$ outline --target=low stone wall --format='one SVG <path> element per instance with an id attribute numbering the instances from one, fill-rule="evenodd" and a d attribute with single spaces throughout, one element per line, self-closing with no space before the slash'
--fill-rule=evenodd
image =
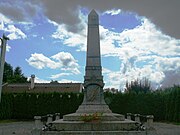
<path id="1" fill-rule="evenodd" d="M 154 116 L 152 115 L 143 115 L 137 114 L 127 113 L 126 116 L 127 119 L 136 121 L 137 122 L 142 123 L 142 126 L 145 122 L 146 124 L 146 128 L 151 129 L 149 128 L 153 128 L 153 124 Z"/>

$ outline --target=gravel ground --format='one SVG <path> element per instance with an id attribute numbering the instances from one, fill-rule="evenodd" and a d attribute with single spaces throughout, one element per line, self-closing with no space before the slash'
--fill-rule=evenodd
<path id="1" fill-rule="evenodd" d="M 0 123 L 0 135 L 31 135 L 31 132 L 34 127 L 34 122 L 13 122 L 11 123 Z M 156 123 L 155 121 L 154 126 L 154 127 L 157 131 L 158 135 L 180 135 L 180 125 L 175 125 L 163 123 Z"/>
<path id="2" fill-rule="evenodd" d="M 34 122 L 14 122 L 10 123 L 0 123 L 0 135 L 32 135 L 31 132 L 31 131 L 34 127 Z"/>
<path id="3" fill-rule="evenodd" d="M 158 134 L 159 135 L 180 135 L 180 125 L 176 125 L 163 123 L 156 123 L 155 121 L 154 125 L 154 129 L 155 128 Z"/>

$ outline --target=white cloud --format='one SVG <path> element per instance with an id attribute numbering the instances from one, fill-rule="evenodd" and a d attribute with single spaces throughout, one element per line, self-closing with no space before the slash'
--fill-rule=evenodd
<path id="1" fill-rule="evenodd" d="M 44 54 L 40 54 L 36 53 L 30 55 L 32 56 L 28 59 L 25 60 L 30 64 L 28 65 L 30 65 L 38 69 L 48 68 L 53 69 L 59 69 L 63 71 L 68 71 L 74 74 L 80 74 L 79 67 L 78 63 L 77 62 L 71 54 L 67 52 L 61 52 L 57 54 L 52 56 L 49 59 L 48 57 L 43 55 Z M 51 78 L 56 78 L 60 75 L 58 74 L 56 75 L 52 75 Z"/>
<path id="2" fill-rule="evenodd" d="M 60 79 L 62 80 L 58 80 L 58 83 L 82 83 L 82 82 L 74 80 L 64 79 Z M 50 83 L 51 81 L 52 80 L 47 80 L 39 78 L 40 77 L 35 77 L 35 83 Z M 27 79 L 30 80 L 30 77 Z M 55 79 L 57 78 L 53 78 L 51 79 Z"/>
<path id="3" fill-rule="evenodd" d="M 27 38 L 26 34 L 19 29 L 20 28 L 15 27 L 15 25 L 13 25 L 13 21 L 12 21 L 0 13 L 0 24 L 1 22 L 0 26 L 0 30 L 4 31 L 2 32 L 7 32 L 8 34 L 7 36 L 11 39 L 9 40 L 22 39 Z"/>
<path id="4" fill-rule="evenodd" d="M 130 30 L 125 30 L 118 35 L 119 39 L 118 41 L 116 35 L 114 32 L 115 38 L 111 40 L 118 42 L 119 46 L 120 47 L 116 47 L 111 44 L 113 42 L 110 40 L 108 40 L 104 43 L 109 43 L 111 47 L 115 49 L 114 54 L 111 51 L 111 54 L 105 53 L 105 55 L 111 55 L 118 56 L 122 61 L 121 68 L 121 72 L 122 76 L 120 80 L 120 86 L 123 86 L 127 80 L 131 81 L 137 79 L 137 78 L 142 79 L 145 77 L 149 79 L 152 83 L 152 87 L 155 88 L 160 87 L 164 85 L 163 80 L 167 77 L 165 73 L 170 70 L 177 71 L 179 71 L 175 74 L 179 74 L 180 68 L 179 64 L 180 62 L 179 56 L 180 44 L 180 40 L 175 39 L 163 34 L 163 33 L 158 30 L 157 29 L 154 24 L 153 24 L 148 20 L 144 18 L 142 21 L 142 25 Z M 174 81 L 168 80 L 171 81 L 171 85 L 172 85 L 177 82 L 176 81 L 172 82 Z M 179 78 L 177 78 L 173 80 L 177 80 Z"/>
<path id="5" fill-rule="evenodd" d="M 121 73 L 120 71 L 113 71 L 109 69 L 105 68 L 103 68 L 103 73 L 104 79 L 105 83 L 104 81 L 105 85 L 105 88 L 114 88 L 119 89 L 120 87 Z"/>
<path id="6" fill-rule="evenodd" d="M 107 74 L 111 72 L 112 71 L 106 68 L 102 67 L 102 72 L 103 74 Z"/>
<path id="7" fill-rule="evenodd" d="M 69 32 L 65 24 L 58 25 L 58 24 L 51 21 L 48 22 L 52 23 L 56 26 L 58 26 L 56 32 L 55 31 L 52 35 L 53 38 L 60 40 L 63 44 L 68 46 L 70 47 L 74 47 L 78 48 L 77 51 L 86 51 L 87 37 L 87 27 L 86 20 L 82 14 L 81 15 L 81 23 L 83 27 L 82 31 L 81 31 L 78 33 Z M 101 49 L 102 55 L 113 55 L 113 56 L 118 54 L 118 52 L 114 52 L 115 48 L 114 44 L 113 44 L 115 40 L 119 41 L 119 35 L 121 34 L 114 32 L 110 31 L 102 26 L 100 26 L 101 45 Z"/>
<path id="8" fill-rule="evenodd" d="M 37 77 L 35 79 L 35 83 L 50 83 L 50 81 L 48 80 L 41 79 Z"/>
<path id="9" fill-rule="evenodd" d="M 54 69 L 58 68 L 62 66 L 61 63 L 57 63 L 49 58 L 45 56 L 42 54 L 35 53 L 30 55 L 32 56 L 28 59 L 25 60 L 30 64 L 28 65 L 30 65 L 38 69 L 42 69 L 47 67 L 48 68 Z"/>
<path id="10" fill-rule="evenodd" d="M 53 58 L 55 60 L 56 60 L 60 63 L 62 64 L 60 65 L 63 65 L 61 69 L 61 70 L 70 71 L 74 73 L 75 74 L 80 74 L 80 72 L 78 68 L 79 68 L 79 66 L 77 62 L 78 62 L 78 61 L 74 59 L 74 57 L 69 53 L 65 52 L 61 52 L 53 56 L 50 57 Z"/>
<path id="11" fill-rule="evenodd" d="M 60 83 L 82 83 L 82 82 L 74 80 L 63 79 L 58 81 Z"/>
<path id="12" fill-rule="evenodd" d="M 144 18 L 142 20 L 142 24 L 139 26 L 133 29 L 129 30 L 124 30 L 120 35 L 120 43 L 122 44 L 122 48 L 124 47 L 128 47 L 138 51 L 138 53 L 147 55 L 147 53 L 150 54 L 154 53 L 161 56 L 169 56 L 178 55 L 179 49 L 180 49 L 178 45 L 180 44 L 180 40 L 175 39 L 163 34 L 161 31 L 157 30 L 156 26 L 149 21 L 148 19 Z"/>
<path id="13" fill-rule="evenodd" d="M 51 79 L 55 79 L 59 78 L 63 76 L 68 76 L 73 74 L 71 73 L 58 73 L 60 74 L 51 75 L 50 79 L 51 77 Z"/>
<path id="14" fill-rule="evenodd" d="M 11 34 L 7 35 L 11 40 L 18 39 L 23 39 L 28 37 L 24 34 L 26 33 L 24 33 L 19 29 L 17 28 L 13 25 L 8 25 L 7 28 L 3 29 Z"/>
<path id="15" fill-rule="evenodd" d="M 34 38 L 38 37 L 38 35 L 34 34 L 31 36 Z"/>
<path id="16" fill-rule="evenodd" d="M 1 26 L 0 29 L 4 24 L 5 23 L 12 23 L 12 21 L 8 18 L 7 17 L 0 13 Z"/>
<path id="17" fill-rule="evenodd" d="M 35 77 L 35 83 L 50 83 L 50 81 L 48 80 L 42 79 L 36 76 Z M 30 78 L 32 77 L 28 77 L 28 80 L 32 79 Z"/>
<path id="18" fill-rule="evenodd" d="M 55 22 L 49 19 L 46 20 L 49 22 L 49 23 L 55 25 L 53 26 L 58 26 L 58 23 Z"/>
<path id="19" fill-rule="evenodd" d="M 77 62 L 76 64 L 77 60 L 74 59 L 74 58 L 70 53 L 66 52 L 59 52 L 59 53 L 52 56 L 50 57 L 53 58 L 55 60 L 59 61 L 57 62 L 62 62 L 62 65 L 67 66 L 77 66 Z"/>
<path id="20" fill-rule="evenodd" d="M 7 43 L 6 50 L 8 52 L 9 52 L 11 48 Z"/>
<path id="21" fill-rule="evenodd" d="M 99 27 L 100 31 L 101 43 L 101 53 L 103 57 L 107 57 L 111 56 L 116 57 L 121 61 L 121 65 L 119 65 L 121 71 L 113 71 L 110 73 L 105 68 L 103 71 L 109 78 L 107 86 L 111 86 L 123 88 L 127 80 L 129 81 L 137 79 L 137 78 L 142 79 L 145 77 L 151 81 L 153 88 L 156 88 L 161 86 L 166 78 L 166 72 L 172 70 L 177 72 L 177 74 L 180 74 L 180 69 L 179 65 L 180 61 L 179 57 L 180 47 L 180 40 L 172 38 L 164 34 L 152 23 L 148 19 L 143 17 L 141 20 L 141 25 L 138 26 L 132 29 L 127 29 L 120 33 L 107 29 L 102 26 Z M 52 36 L 52 37 L 60 40 L 64 44 L 68 46 L 74 47 L 78 47 L 80 51 L 86 51 L 86 46 L 87 32 L 84 30 L 78 33 L 73 33 L 68 31 L 65 24 L 61 24 L 63 25 L 58 25 L 58 29 Z M 82 23 L 85 24 L 86 20 L 83 18 L 81 18 Z M 175 81 L 170 84 L 176 83 Z M 87 29 L 85 25 L 84 26 Z"/>
<path id="22" fill-rule="evenodd" d="M 118 88 L 119 88 L 119 84 L 121 75 L 119 71 L 117 72 L 112 72 L 108 74 L 109 82 L 113 87 Z"/>
<path id="23" fill-rule="evenodd" d="M 121 13 L 121 9 L 115 10 L 117 9 L 112 9 L 114 10 L 109 10 L 103 13 L 105 14 L 116 15 Z"/>
<path id="24" fill-rule="evenodd" d="M 164 57 L 157 57 L 152 64 L 155 64 L 156 65 L 156 69 L 158 69 L 162 71 L 168 71 L 172 70 L 176 71 L 180 70 L 180 57 L 170 57 L 172 58 Z"/>
<path id="25" fill-rule="evenodd" d="M 85 51 L 86 49 L 86 41 L 87 35 L 87 31 L 86 27 L 87 28 L 86 24 L 87 20 L 84 15 L 80 12 L 79 13 L 79 18 L 81 19 L 81 23 L 77 26 L 75 27 L 80 27 L 81 31 L 80 31 L 77 33 L 75 33 L 68 31 L 68 28 L 66 24 L 62 24 L 58 25 L 58 24 L 50 20 L 48 22 L 53 24 L 55 24 L 53 25 L 57 27 L 56 33 L 55 31 L 52 35 L 53 38 L 61 40 L 62 43 L 63 41 L 63 44 L 71 47 L 76 47 L 78 48 L 77 51 Z"/>
<path id="26" fill-rule="evenodd" d="M 86 36 L 85 32 L 82 31 L 82 33 L 73 33 L 68 31 L 66 27 L 66 25 L 62 24 L 63 25 L 59 25 L 55 33 L 53 33 L 52 37 L 56 39 L 60 39 L 63 43 L 65 45 L 72 47 L 78 47 L 78 50 L 83 51 L 85 51 L 86 47 L 85 49 L 86 40 Z"/>

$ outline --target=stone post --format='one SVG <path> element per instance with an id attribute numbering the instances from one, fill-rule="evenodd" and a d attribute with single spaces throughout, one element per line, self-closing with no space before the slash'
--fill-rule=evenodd
<path id="1" fill-rule="evenodd" d="M 153 122 L 154 116 L 152 115 L 148 115 L 147 117 L 146 115 L 147 121 L 147 126 L 148 128 L 152 128 L 153 126 Z"/>
<path id="2" fill-rule="evenodd" d="M 59 120 L 60 118 L 60 113 L 55 113 L 55 120 Z"/>
<path id="3" fill-rule="evenodd" d="M 0 45 L 1 50 L 0 59 L 0 101 L 1 103 L 1 98 L 2 88 L 3 78 L 4 66 L 5 60 L 6 46 L 7 40 L 8 40 L 10 39 L 3 34 L 3 36 L 4 37 L 0 38 L 1 42 L 1 47 Z"/>
<path id="4" fill-rule="evenodd" d="M 137 122 L 140 122 L 140 114 L 134 114 L 135 118 L 136 123 Z"/>
<path id="5" fill-rule="evenodd" d="M 127 119 L 130 120 L 131 120 L 131 116 L 132 114 L 131 113 L 127 113 Z"/>
<path id="6" fill-rule="evenodd" d="M 33 73 L 31 76 L 31 84 L 30 89 L 34 89 L 35 85 L 34 81 L 35 79 L 35 75 Z"/>
<path id="7" fill-rule="evenodd" d="M 46 124 L 52 123 L 53 119 L 53 115 L 52 114 L 48 114 L 47 116 L 47 120 Z"/>
<path id="8" fill-rule="evenodd" d="M 94 113 L 98 112 L 105 113 L 112 113 L 108 106 L 105 102 L 104 100 L 103 89 L 104 85 L 102 73 L 101 59 L 100 46 L 99 24 L 99 17 L 95 10 L 92 10 L 88 16 L 88 23 L 87 44 L 86 63 L 84 81 L 84 85 L 83 83 L 84 89 L 84 98 L 82 104 L 81 104 L 76 112 L 77 113 Z"/>
<path id="9" fill-rule="evenodd" d="M 41 129 L 42 131 L 41 127 L 42 129 L 41 116 L 34 116 L 35 124 L 35 126 L 32 131 L 31 130 L 32 135 L 41 135 Z"/>
<path id="10" fill-rule="evenodd" d="M 35 124 L 35 128 L 39 128 L 37 129 L 41 128 L 41 116 L 34 116 Z"/>

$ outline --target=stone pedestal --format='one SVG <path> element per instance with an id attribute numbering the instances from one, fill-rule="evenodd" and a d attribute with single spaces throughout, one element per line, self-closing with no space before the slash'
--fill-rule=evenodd
<path id="1" fill-rule="evenodd" d="M 108 105 L 104 104 L 100 104 L 88 105 L 82 104 L 82 106 L 81 104 L 76 112 L 77 113 L 94 113 L 98 112 L 105 113 L 111 113 L 113 112 L 109 109 Z"/>
<path id="2" fill-rule="evenodd" d="M 52 123 L 53 119 L 53 115 L 52 114 L 48 114 L 47 117 L 47 123 L 45 124 L 49 124 Z"/>
<path id="3" fill-rule="evenodd" d="M 127 113 L 127 119 L 131 120 L 131 116 L 132 114 L 131 113 Z"/>
<path id="4" fill-rule="evenodd" d="M 103 113 L 101 117 L 100 115 L 100 121 L 124 121 L 125 119 L 124 115 L 112 113 Z M 81 121 L 81 117 L 85 115 L 86 114 L 92 114 L 90 113 L 73 113 L 71 114 L 70 114 L 63 116 L 63 120 L 66 121 Z"/>
<path id="5" fill-rule="evenodd" d="M 128 131 L 133 130 L 137 130 L 136 122 L 128 120 L 118 121 L 103 121 L 105 120 L 95 121 L 88 122 L 80 121 L 65 121 L 61 119 L 61 120 L 54 121 L 53 124 L 56 130 L 59 131 L 124 131 L 124 130 Z"/>
<path id="6" fill-rule="evenodd" d="M 53 129 L 56 129 L 53 131 L 43 131 L 42 130 L 41 135 L 158 135 L 155 130 L 147 131 L 138 131 L 138 126 L 136 122 L 134 121 L 129 120 L 119 121 L 94 121 L 90 122 L 76 121 L 64 121 L 62 118 L 61 120 L 57 120 L 52 123 L 53 125 Z"/>
<path id="7" fill-rule="evenodd" d="M 140 114 L 136 114 L 134 115 L 135 119 L 136 122 L 140 122 Z"/>
<path id="8" fill-rule="evenodd" d="M 35 126 L 32 131 L 31 130 L 32 135 L 40 135 L 41 134 L 43 125 L 41 121 L 42 117 L 40 116 L 34 116 L 35 124 Z"/>
<path id="9" fill-rule="evenodd" d="M 60 118 L 60 113 L 55 113 L 55 120 L 59 120 Z"/>
<path id="10" fill-rule="evenodd" d="M 145 131 L 62 131 L 61 133 L 57 131 L 49 131 L 45 132 L 42 132 L 42 135 L 147 135 Z M 150 135 L 156 135 L 154 134 L 147 134 Z"/>
<path id="11" fill-rule="evenodd" d="M 153 128 L 153 122 L 154 116 L 153 115 L 149 115 L 146 117 L 147 121 L 147 128 L 149 129 Z"/>

